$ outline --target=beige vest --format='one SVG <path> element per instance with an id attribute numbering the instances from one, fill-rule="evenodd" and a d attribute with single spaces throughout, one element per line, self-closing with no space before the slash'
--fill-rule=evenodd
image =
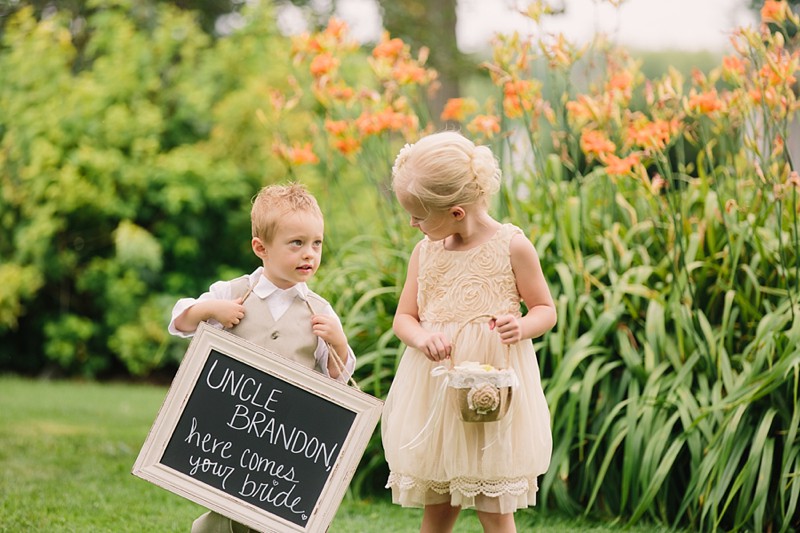
<path id="1" fill-rule="evenodd" d="M 245 315 L 239 324 L 228 330 L 234 334 L 299 363 L 308 368 L 322 371 L 317 366 L 315 354 L 319 338 L 311 331 L 311 312 L 306 303 L 300 297 L 296 297 L 285 313 L 275 322 L 266 301 L 251 293 L 244 301 Z M 248 289 L 248 277 L 232 280 L 232 293 L 236 299 L 245 295 Z M 315 294 L 309 291 L 307 295 L 313 309 L 317 311 L 323 308 L 327 302 Z"/>

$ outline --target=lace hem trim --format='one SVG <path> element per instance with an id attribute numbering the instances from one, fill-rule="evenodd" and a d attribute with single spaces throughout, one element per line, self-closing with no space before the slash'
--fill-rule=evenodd
<path id="1" fill-rule="evenodd" d="M 447 481 L 427 480 L 407 475 L 395 473 L 390 474 L 385 488 L 391 488 L 395 487 L 402 491 L 426 491 L 431 490 L 439 494 L 445 494 L 459 492 L 467 497 L 474 497 L 480 494 L 490 497 L 499 497 L 505 495 L 519 496 L 530 492 L 531 483 L 528 478 L 522 477 L 490 479 L 492 480 L 463 477 L 457 477 Z"/>

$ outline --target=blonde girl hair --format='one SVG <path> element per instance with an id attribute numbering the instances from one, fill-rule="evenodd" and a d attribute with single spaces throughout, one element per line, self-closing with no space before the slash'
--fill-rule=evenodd
<path id="1" fill-rule="evenodd" d="M 405 146 L 399 153 L 395 161 L 392 174 L 392 186 L 395 193 L 402 192 L 417 198 L 428 213 L 446 210 L 457 205 L 468 205 L 480 203 L 487 207 L 489 198 L 499 190 L 501 173 L 497 159 L 488 147 L 476 145 L 460 133 L 452 131 L 446 131 L 425 136 L 414 144 Z"/>
<path id="2" fill-rule="evenodd" d="M 286 185 L 271 185 L 263 187 L 254 199 L 251 211 L 251 218 L 252 236 L 260 238 L 264 243 L 271 243 L 283 218 L 291 213 L 303 212 L 318 216 L 322 221 L 323 215 L 316 200 L 303 185 L 293 183 Z"/>

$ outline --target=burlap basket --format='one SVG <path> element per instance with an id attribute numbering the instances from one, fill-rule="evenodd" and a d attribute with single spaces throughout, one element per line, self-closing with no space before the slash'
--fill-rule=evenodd
<path id="1" fill-rule="evenodd" d="M 518 381 L 515 371 L 509 367 L 509 347 L 505 345 L 505 368 L 497 369 L 487 369 L 488 365 L 471 359 L 461 364 L 455 364 L 456 353 L 468 350 L 457 350 L 457 339 L 464 327 L 463 324 L 453 337 L 447 385 L 449 398 L 454 404 L 461 420 L 465 422 L 492 422 L 501 420 L 508 412 L 513 397 L 513 388 L 517 386 Z M 480 318 L 492 318 L 492 315 L 479 315 L 470 320 L 468 324 Z M 482 358 L 486 360 L 485 354 Z"/>

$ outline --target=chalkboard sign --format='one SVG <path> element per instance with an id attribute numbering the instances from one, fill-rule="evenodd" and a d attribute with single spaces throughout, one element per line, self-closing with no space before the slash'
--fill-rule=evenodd
<path id="1" fill-rule="evenodd" d="M 203 324 L 198 328 L 158 415 L 133 468 L 133 474 L 260 531 L 325 531 L 332 520 L 380 416 L 382 401 L 335 381 L 232 334 Z"/>

